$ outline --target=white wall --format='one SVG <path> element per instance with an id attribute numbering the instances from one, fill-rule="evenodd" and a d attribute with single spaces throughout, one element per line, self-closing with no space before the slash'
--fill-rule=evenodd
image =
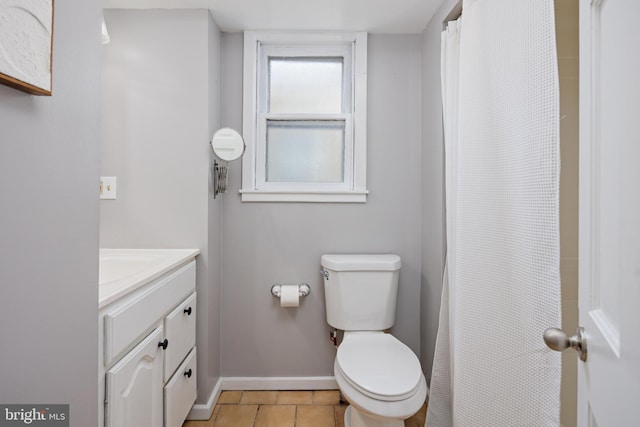
<path id="1" fill-rule="evenodd" d="M 117 200 L 100 201 L 100 247 L 149 248 L 196 248 L 202 251 L 197 260 L 198 323 L 197 331 L 199 403 L 205 403 L 219 377 L 219 354 L 220 222 L 219 200 L 214 200 L 209 188 L 210 135 L 220 124 L 220 32 L 207 10 L 108 10 L 104 12 L 112 42 L 103 49 L 103 86 L 104 94 L 101 175 L 118 177 Z"/>
<path id="2" fill-rule="evenodd" d="M 319 273 L 321 254 L 332 252 L 394 252 L 402 256 L 398 305 L 394 334 L 419 354 L 420 348 L 420 183 L 421 139 L 420 36 L 370 36 L 368 54 L 368 182 L 370 193 L 367 204 L 241 203 L 238 193 L 240 186 L 240 162 L 232 163 L 228 193 L 225 197 L 222 261 L 223 265 L 221 359 L 221 376 L 332 376 L 335 351 L 329 342 L 324 309 L 324 292 Z M 224 109 L 222 125 L 241 129 L 242 105 L 242 34 L 223 34 Z M 269 292 L 273 283 L 295 283 L 306 282 L 311 286 L 311 293 L 297 309 L 282 309 Z"/>
<path id="3" fill-rule="evenodd" d="M 101 2 L 94 0 L 68 0 L 55 3 L 53 66 L 53 97 L 35 97 L 4 86 L 0 87 L 0 274 L 0 403 L 38 404 L 70 403 L 70 426 L 83 427 L 97 425 L 97 368 L 98 192 L 100 125 L 100 26 Z"/>

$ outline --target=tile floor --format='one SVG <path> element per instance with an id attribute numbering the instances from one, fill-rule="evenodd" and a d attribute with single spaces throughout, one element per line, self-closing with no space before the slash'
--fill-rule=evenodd
<path id="1" fill-rule="evenodd" d="M 316 391 L 225 391 L 221 393 L 210 420 L 204 421 L 186 421 L 182 427 L 344 427 L 343 417 L 347 404 L 340 404 L 340 396 L 338 390 L 318 390 Z M 405 427 L 423 427 L 426 414 L 426 404 L 421 409 L 416 415 L 405 421 Z"/>

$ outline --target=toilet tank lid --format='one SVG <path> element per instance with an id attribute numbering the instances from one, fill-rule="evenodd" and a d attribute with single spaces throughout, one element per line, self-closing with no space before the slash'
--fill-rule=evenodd
<path id="1" fill-rule="evenodd" d="M 321 265 L 326 268 L 335 271 L 392 271 L 399 270 L 401 266 L 401 259 L 398 255 L 392 254 L 326 254 L 321 256 Z"/>

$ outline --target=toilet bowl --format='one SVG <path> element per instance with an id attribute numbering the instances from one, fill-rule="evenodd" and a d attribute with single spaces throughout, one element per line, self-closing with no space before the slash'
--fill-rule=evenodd
<path id="1" fill-rule="evenodd" d="M 334 364 L 334 376 L 343 395 L 350 404 L 345 413 L 345 427 L 404 427 L 403 420 L 412 417 L 424 404 L 427 392 L 427 385 L 418 359 L 411 349 L 392 335 L 384 332 L 394 324 L 399 272 L 401 262 L 400 257 L 394 254 L 330 254 L 322 256 L 321 263 L 323 270 L 327 321 L 331 326 L 344 331 L 344 337 L 338 348 Z"/>
<path id="2" fill-rule="evenodd" d="M 403 420 L 415 414 L 425 402 L 427 390 L 426 382 L 418 360 L 413 351 L 392 335 L 383 332 L 368 331 L 364 332 L 346 332 L 343 340 L 339 347 L 334 364 L 334 374 L 340 390 L 351 405 L 345 414 L 345 427 L 399 427 L 404 426 Z"/>

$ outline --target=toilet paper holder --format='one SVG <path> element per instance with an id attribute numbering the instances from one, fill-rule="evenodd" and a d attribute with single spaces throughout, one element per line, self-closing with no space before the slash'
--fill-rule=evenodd
<path id="1" fill-rule="evenodd" d="M 302 283 L 298 285 L 299 291 L 299 296 L 306 296 L 310 294 L 310 286 L 306 283 Z M 281 289 L 282 285 L 280 284 L 274 284 L 271 288 L 271 293 L 274 297 L 279 298 L 280 298 L 281 294 Z"/>

